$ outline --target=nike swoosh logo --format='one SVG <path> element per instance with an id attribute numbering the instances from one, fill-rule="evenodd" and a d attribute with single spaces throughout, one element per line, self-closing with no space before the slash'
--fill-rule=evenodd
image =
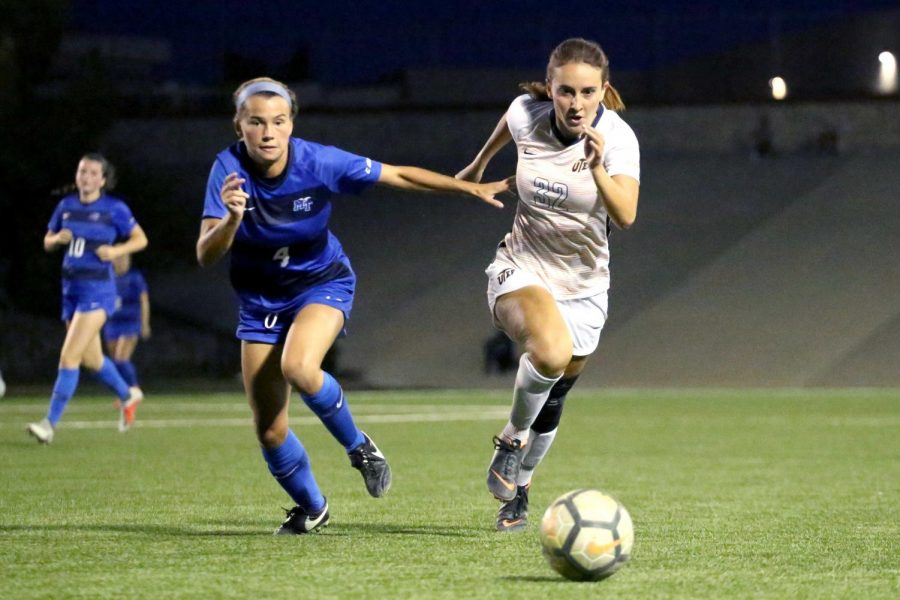
<path id="1" fill-rule="evenodd" d="M 518 519 L 512 520 L 505 519 L 501 521 L 502 525 L 506 527 L 512 526 L 518 524 L 522 522 L 522 519 Z"/>
<path id="2" fill-rule="evenodd" d="M 245 211 L 250 211 L 255 210 L 256 207 L 254 206 L 252 207 L 247 207 L 246 206 Z"/>
<path id="3" fill-rule="evenodd" d="M 344 397 L 343 392 L 335 408 L 339 410 L 342 406 L 344 401 Z"/>
<path id="4" fill-rule="evenodd" d="M 537 152 L 528 148 L 529 149 L 526 149 L 522 152 L 526 155 L 536 155 L 537 153 Z"/>
<path id="5" fill-rule="evenodd" d="M 516 486 L 514 483 L 510 483 L 505 480 L 502 476 L 495 471 L 496 470 L 491 469 L 491 471 L 495 476 L 507 490 L 511 491 L 515 490 Z"/>

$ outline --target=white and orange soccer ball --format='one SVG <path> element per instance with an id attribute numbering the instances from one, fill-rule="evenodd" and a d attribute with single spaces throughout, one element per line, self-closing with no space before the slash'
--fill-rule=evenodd
<path id="1" fill-rule="evenodd" d="M 540 535 L 544 555 L 552 568 L 568 579 L 579 581 L 595 581 L 608 577 L 617 571 L 630 557 L 634 540 L 634 532 L 631 518 L 624 506 L 615 499 L 601 491 L 582 489 L 569 492 L 556 499 L 547 509 L 542 519 Z"/>

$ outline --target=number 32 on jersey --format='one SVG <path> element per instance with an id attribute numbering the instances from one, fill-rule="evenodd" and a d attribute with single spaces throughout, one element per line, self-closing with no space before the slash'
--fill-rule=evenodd
<path id="1" fill-rule="evenodd" d="M 557 182 L 553 182 L 541 177 L 536 177 L 534 181 L 535 192 L 534 195 L 534 202 L 543 207 L 567 210 L 563 205 L 568 195 L 568 186 L 562 183 Z"/>

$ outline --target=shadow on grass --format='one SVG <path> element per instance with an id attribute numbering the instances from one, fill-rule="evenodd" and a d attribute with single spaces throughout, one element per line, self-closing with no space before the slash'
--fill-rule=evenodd
<path id="1" fill-rule="evenodd" d="M 0 532 L 5 534 L 23 532 L 31 533 L 54 532 L 66 533 L 83 532 L 118 533 L 158 536 L 218 538 L 216 537 L 270 536 L 278 524 L 275 520 L 259 521 L 227 521 L 223 520 L 194 525 L 125 524 L 15 525 L 0 525 Z M 419 526 L 396 525 L 384 523 L 334 523 L 323 532 L 327 537 L 366 534 L 453 537 L 476 537 L 478 530 L 424 525 Z M 223 528 L 209 529 L 220 525 Z"/>
<path id="2" fill-rule="evenodd" d="M 516 583 L 522 583 L 526 582 L 535 583 L 548 583 L 569 584 L 567 585 L 582 583 L 584 582 L 574 582 L 559 576 L 548 575 L 546 576 L 536 576 L 531 575 L 527 576 L 505 576 L 498 579 Z"/>
<path id="3" fill-rule="evenodd" d="M 458 537 L 476 537 L 481 530 L 471 528 L 449 527 L 424 525 L 412 526 L 403 524 L 375 523 L 333 522 L 327 528 L 327 536 L 348 536 L 361 533 L 372 534 L 420 536 Z"/>
<path id="4" fill-rule="evenodd" d="M 175 526 L 151 524 L 74 524 L 72 525 L 0 525 L 0 533 L 27 532 L 31 533 L 46 532 L 58 532 L 65 533 L 82 532 L 125 533 L 155 536 L 192 537 L 228 537 L 270 535 L 274 525 L 267 529 L 226 529 L 208 530 L 202 529 L 202 525 L 192 526 Z M 257 526 L 249 523 L 245 525 Z"/>

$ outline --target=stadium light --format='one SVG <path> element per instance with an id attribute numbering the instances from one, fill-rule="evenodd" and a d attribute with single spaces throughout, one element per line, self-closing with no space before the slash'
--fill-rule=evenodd
<path id="1" fill-rule="evenodd" d="M 879 54 L 880 69 L 878 87 L 879 94 L 893 94 L 897 92 L 898 85 L 897 74 L 897 61 L 895 55 L 888 51 L 884 51 Z"/>
<path id="2" fill-rule="evenodd" d="M 787 94 L 787 86 L 785 81 L 781 76 L 777 76 L 770 79 L 769 82 L 773 99 L 778 100 L 783 100 Z"/>

